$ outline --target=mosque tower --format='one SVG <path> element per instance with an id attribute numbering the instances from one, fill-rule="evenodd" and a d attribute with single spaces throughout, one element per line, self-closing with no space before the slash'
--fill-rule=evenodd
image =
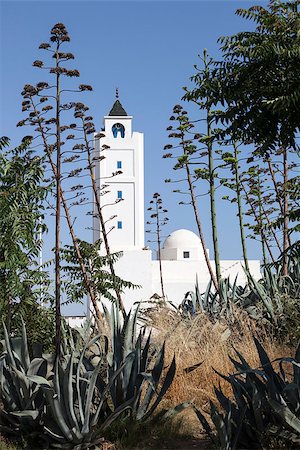
<path id="1" fill-rule="evenodd" d="M 98 189 L 107 231 L 109 231 L 109 240 L 111 251 L 140 250 L 144 247 L 144 141 L 142 133 L 132 131 L 132 121 L 133 117 L 128 115 L 119 100 L 118 90 L 116 90 L 116 99 L 108 115 L 104 117 L 104 126 L 99 138 L 95 137 L 94 148 L 96 159 L 95 175 L 97 180 Z M 94 224 L 94 241 L 101 237 L 98 221 L 95 217 Z"/>

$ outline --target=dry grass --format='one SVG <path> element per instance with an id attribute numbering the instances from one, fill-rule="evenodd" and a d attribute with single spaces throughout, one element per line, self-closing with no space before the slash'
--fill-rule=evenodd
<path id="1" fill-rule="evenodd" d="M 254 321 L 249 318 L 246 313 L 235 311 L 235 320 L 233 324 L 229 324 L 225 321 L 212 323 L 205 314 L 200 314 L 191 320 L 182 320 L 172 311 L 166 308 L 160 308 L 149 312 L 151 323 L 155 330 L 155 339 L 158 343 L 166 339 L 168 360 L 176 353 L 177 372 L 173 383 L 166 395 L 163 406 L 168 407 L 186 401 L 191 400 L 199 407 L 206 411 L 209 399 L 215 399 L 214 386 L 221 385 L 225 393 L 231 394 L 229 384 L 215 373 L 214 369 L 223 374 L 227 374 L 233 371 L 233 366 L 228 355 L 234 356 L 234 347 L 241 353 L 252 366 L 259 366 L 259 360 L 254 342 L 253 335 L 257 337 L 263 345 L 271 360 L 281 356 L 286 356 L 293 353 L 291 349 L 279 344 L 265 329 L 257 327 Z M 203 361 L 202 365 L 189 373 L 184 370 Z"/>

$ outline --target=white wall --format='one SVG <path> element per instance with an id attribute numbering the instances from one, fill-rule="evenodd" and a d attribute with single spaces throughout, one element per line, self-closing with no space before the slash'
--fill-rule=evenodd
<path id="1" fill-rule="evenodd" d="M 162 263 L 162 268 L 164 285 L 164 289 L 168 300 L 177 305 L 179 305 L 188 291 L 195 291 L 196 276 L 198 276 L 198 283 L 200 291 L 204 292 L 210 279 L 210 276 L 205 262 L 201 261 L 168 261 L 164 260 Z M 233 283 L 238 273 L 238 278 L 237 283 L 241 285 L 245 284 L 247 280 L 242 266 L 244 261 L 222 260 L 221 265 L 222 277 L 230 277 L 231 282 Z M 156 293 L 161 296 L 161 290 L 159 268 L 159 261 L 152 261 L 152 295 Z M 260 279 L 261 275 L 260 270 L 260 261 L 249 261 L 250 271 L 256 280 Z M 211 260 L 212 267 L 214 271 L 214 262 Z"/>
<path id="2" fill-rule="evenodd" d="M 99 192 L 101 191 L 101 186 L 106 185 L 105 189 L 106 193 L 100 196 L 100 202 L 103 207 L 103 213 L 106 223 L 106 227 L 109 232 L 109 242 L 112 251 L 117 251 L 131 249 L 142 249 L 144 246 L 144 158 L 143 137 L 142 133 L 132 132 L 132 116 L 104 116 L 104 130 L 102 133 L 106 135 L 99 140 L 95 140 L 95 156 L 103 156 L 106 158 L 96 162 L 95 173 L 97 180 Z M 121 123 L 125 128 L 125 136 L 123 139 L 119 133 L 116 138 L 113 136 L 112 128 L 115 123 Z M 98 218 L 94 218 L 94 240 L 101 238 Z M 122 191 L 124 200 L 116 203 L 117 197 L 117 191 Z M 112 177 L 112 173 L 121 170 L 123 173 Z M 118 170 L 117 161 L 122 161 L 122 168 Z M 122 222 L 122 229 L 118 229 L 117 225 L 118 221 Z M 110 147 L 102 150 L 103 145 Z"/>

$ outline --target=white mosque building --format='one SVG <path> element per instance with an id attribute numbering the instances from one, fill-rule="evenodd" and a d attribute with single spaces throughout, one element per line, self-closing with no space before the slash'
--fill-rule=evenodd
<path id="1" fill-rule="evenodd" d="M 143 133 L 133 131 L 133 117 L 128 115 L 119 101 L 117 93 L 117 98 L 109 114 L 105 116 L 102 130 L 96 134 L 94 145 L 95 158 L 96 164 L 95 171 L 99 192 L 106 195 L 100 195 L 105 220 L 110 231 L 108 235 L 111 252 L 124 252 L 122 256 L 115 266 L 116 274 L 122 278 L 142 287 L 139 289 L 125 291 L 122 297 L 126 308 L 130 309 L 135 302 L 142 301 L 148 301 L 155 294 L 161 296 L 161 290 L 159 268 L 159 261 L 153 258 L 151 250 L 145 246 L 144 187 L 144 146 Z M 188 291 L 194 291 L 197 276 L 200 290 L 204 291 L 210 279 L 199 237 L 190 230 L 181 229 L 173 232 L 166 238 L 161 251 L 162 268 L 165 294 L 168 300 L 175 304 L 179 305 Z M 241 260 L 221 260 L 222 275 L 233 280 L 238 275 L 239 284 L 245 283 L 246 279 Z M 260 261 L 252 260 L 249 264 L 252 275 L 256 278 L 260 278 Z M 102 237 L 98 219 L 94 217 L 94 242 Z M 111 175 L 119 171 L 116 176 Z"/>

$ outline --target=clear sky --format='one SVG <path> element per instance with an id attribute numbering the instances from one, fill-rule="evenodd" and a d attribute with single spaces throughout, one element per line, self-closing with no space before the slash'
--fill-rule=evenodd
<path id="1" fill-rule="evenodd" d="M 94 91 L 79 99 L 90 106 L 97 130 L 102 126 L 102 117 L 108 113 L 114 101 L 115 87 L 119 87 L 120 99 L 127 113 L 134 116 L 134 130 L 145 133 L 145 208 L 155 191 L 160 193 L 169 212 L 169 226 L 164 231 L 166 235 L 179 228 L 196 229 L 191 207 L 178 205 L 179 198 L 172 191 L 174 186 L 164 183 L 164 179 L 174 176 L 171 160 L 162 158 L 164 144 L 169 143 L 167 129 L 173 106 L 179 102 L 183 93 L 182 86 L 189 85 L 189 77 L 194 74 L 194 66 L 197 62 L 197 55 L 207 48 L 209 53 L 216 58 L 220 55 L 217 40 L 221 35 L 228 35 L 251 28 L 252 24 L 234 15 L 236 8 L 250 6 L 257 3 L 267 4 L 261 0 L 256 2 L 241 1 L 122 1 L 1 1 L 1 115 L 0 119 L 1 135 L 8 135 L 16 146 L 23 136 L 29 132 L 15 126 L 23 117 L 21 110 L 21 91 L 25 83 L 34 83 L 43 79 L 39 70 L 31 66 L 32 62 L 43 57 L 38 47 L 40 43 L 48 41 L 50 28 L 57 22 L 64 22 L 72 40 L 67 50 L 75 54 L 74 66 L 81 72 L 80 82 L 93 85 Z M 235 206 L 218 199 L 218 215 L 220 239 L 221 259 L 241 259 L 242 255 L 235 213 Z M 212 250 L 210 234 L 208 202 L 201 198 L 200 209 L 208 246 Z M 250 240 L 248 250 L 250 259 L 260 258 L 259 246 Z M 184 108 L 192 110 L 191 118 L 197 119 L 201 115 L 187 104 Z M 86 231 L 83 236 L 87 240 L 92 236 Z M 85 224 L 89 225 L 87 217 Z"/>

